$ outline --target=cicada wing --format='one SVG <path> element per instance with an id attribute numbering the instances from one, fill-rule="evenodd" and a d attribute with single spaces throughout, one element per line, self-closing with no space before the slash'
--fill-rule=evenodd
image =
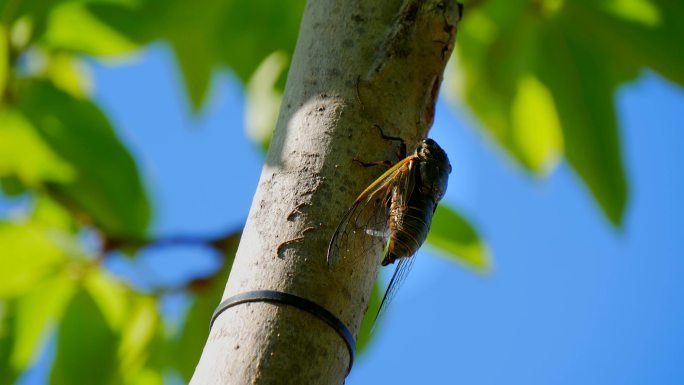
<path id="1" fill-rule="evenodd" d="M 327 255 L 328 266 L 331 270 L 336 263 L 343 259 L 360 257 L 366 255 L 381 255 L 389 237 L 389 211 L 393 188 L 398 185 L 404 185 L 409 174 L 410 168 L 413 163 L 414 157 L 409 157 L 396 164 L 375 181 L 363 192 L 359 196 L 338 225 L 329 244 Z"/>
<path id="2" fill-rule="evenodd" d="M 383 316 L 392 300 L 393 300 L 396 294 L 408 275 L 412 268 L 415 260 L 415 256 L 402 258 L 398 262 L 387 289 L 384 295 L 374 321 L 376 321 Z"/>
<path id="3" fill-rule="evenodd" d="M 345 260 L 371 254 L 381 254 L 389 235 L 387 218 L 389 209 L 387 202 L 389 195 L 384 193 L 375 194 L 371 199 L 355 203 L 338 227 L 329 247 L 328 254 L 328 264 L 331 269 L 341 260 Z"/>
<path id="4" fill-rule="evenodd" d="M 406 165 L 406 170 L 403 172 L 401 180 L 395 186 L 392 199 L 397 199 L 397 204 L 404 212 L 408 207 L 408 202 L 411 195 L 415 186 L 415 175 L 417 164 L 415 161 L 409 161 Z"/>

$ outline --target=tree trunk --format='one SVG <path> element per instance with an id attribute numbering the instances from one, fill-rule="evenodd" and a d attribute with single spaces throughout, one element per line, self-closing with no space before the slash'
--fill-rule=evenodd
<path id="1" fill-rule="evenodd" d="M 318 303 L 338 317 L 356 337 L 375 281 L 382 250 L 377 250 L 352 260 L 343 260 L 330 272 L 326 263 L 327 245 L 338 222 L 360 192 L 384 171 L 383 167 L 365 168 L 354 162 L 353 158 L 368 160 L 396 159 L 396 144 L 382 139 L 375 125 L 381 126 L 386 134 L 403 137 L 410 148 L 426 136 L 433 119 L 435 103 L 445 65 L 451 53 L 460 12 L 456 3 L 450 0 L 314 0 L 307 3 L 276 128 L 226 289 L 223 298 L 253 290 L 273 290 L 291 293 Z M 216 319 L 191 384 L 342 384 L 349 366 L 349 353 L 344 341 L 332 327 L 311 314 L 289 305 L 254 302 L 231 307 Z"/>

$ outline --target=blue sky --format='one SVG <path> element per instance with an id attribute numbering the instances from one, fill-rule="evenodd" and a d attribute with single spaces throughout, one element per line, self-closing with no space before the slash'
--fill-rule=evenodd
<path id="1" fill-rule="evenodd" d="M 494 271 L 484 277 L 422 250 L 413 271 L 391 306 L 370 348 L 359 358 L 346 383 L 350 385 L 386 383 L 401 384 L 580 384 L 663 385 L 684 383 L 684 261 L 682 257 L 684 220 L 684 132 L 680 112 L 684 107 L 683 90 L 646 71 L 639 80 L 620 89 L 616 100 L 622 131 L 623 154 L 631 190 L 623 229 L 612 228 L 573 171 L 564 163 L 547 179 L 531 178 L 478 129 L 468 113 L 440 102 L 432 135 L 448 152 L 453 167 L 446 201 L 463 211 L 474 221 L 494 252 Z M 260 173 L 262 157 L 243 132 L 243 91 L 228 73 L 219 75 L 206 108 L 199 118 L 191 114 L 173 57 L 164 46 L 157 45 L 125 65 L 92 65 L 96 99 L 108 113 L 140 165 L 155 207 L 154 234 L 217 235 L 244 223 Z M 189 274 L 207 274 L 215 265 L 215 258 L 205 250 L 196 247 L 147 251 L 142 260 L 146 277 L 166 285 L 181 281 Z M 116 271 L 131 271 L 124 263 L 112 264 Z M 163 268 L 175 263 L 176 269 Z"/>

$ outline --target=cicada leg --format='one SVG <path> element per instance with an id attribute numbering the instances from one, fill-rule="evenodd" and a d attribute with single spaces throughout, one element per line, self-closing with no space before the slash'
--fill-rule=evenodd
<path id="1" fill-rule="evenodd" d="M 400 146 L 398 150 L 398 158 L 401 159 L 405 158 L 407 155 L 407 149 L 405 141 L 402 138 L 385 135 L 380 125 L 376 124 L 373 125 L 377 128 L 378 128 L 382 138 L 386 140 L 391 140 L 400 142 Z"/>
<path id="2" fill-rule="evenodd" d="M 385 135 L 380 125 L 374 123 L 374 125 L 379 131 L 382 138 L 386 140 L 391 140 L 400 142 L 400 146 L 397 154 L 399 160 L 406 158 L 406 146 L 405 142 L 402 138 Z M 364 167 L 368 167 L 380 165 L 392 166 L 396 163 L 388 160 L 383 160 L 371 162 L 365 162 L 357 158 L 355 158 L 352 160 L 360 164 Z"/>
<path id="3" fill-rule="evenodd" d="M 388 160 L 384 160 L 372 162 L 365 162 L 360 160 L 356 158 L 352 160 L 358 163 L 364 167 L 370 167 L 380 165 L 392 166 L 394 163 Z"/>

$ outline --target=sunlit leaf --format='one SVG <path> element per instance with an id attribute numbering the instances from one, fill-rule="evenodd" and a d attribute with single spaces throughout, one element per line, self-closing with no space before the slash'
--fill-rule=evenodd
<path id="1" fill-rule="evenodd" d="M 124 284 L 117 280 L 104 270 L 92 270 L 84 279 L 84 287 L 88 290 L 89 294 L 98 306 L 109 326 L 113 330 L 121 330 L 129 318 L 131 305 L 129 296 L 130 291 Z"/>
<path id="2" fill-rule="evenodd" d="M 135 163 L 130 154 L 119 140 L 104 114 L 93 104 L 85 100 L 77 99 L 45 82 L 34 81 L 26 84 L 21 90 L 20 105 L 24 113 L 33 123 L 44 139 L 57 154 L 68 162 L 76 169 L 77 177 L 73 183 L 54 185 L 54 191 L 75 204 L 109 234 L 136 237 L 143 235 L 149 221 L 150 211 L 146 195 Z"/>
<path id="3" fill-rule="evenodd" d="M 519 77 L 517 91 L 512 101 L 511 110 L 511 140 L 515 147 L 520 150 L 518 153 L 520 157 L 524 158 L 523 163 L 527 164 L 532 170 L 541 171 L 553 169 L 562 155 L 563 149 L 563 136 L 559 120 L 552 96 L 548 89 L 532 75 Z"/>
<path id="4" fill-rule="evenodd" d="M 75 231 L 74 219 L 68 210 L 47 196 L 43 195 L 37 195 L 34 197 L 35 201 L 33 211 L 31 218 L 31 223 L 48 228 L 63 230 L 69 232 Z"/>
<path id="5" fill-rule="evenodd" d="M 64 275 L 58 275 L 35 286 L 31 291 L 20 298 L 17 302 L 15 322 L 15 345 L 12 355 L 12 365 L 18 372 L 33 365 L 43 349 L 47 336 L 62 316 L 66 304 L 73 291 L 73 281 Z"/>
<path id="6" fill-rule="evenodd" d="M 132 385 L 163 385 L 164 383 L 163 377 L 161 371 L 154 369 L 146 368 L 141 371 L 137 373 L 135 377 L 127 382 L 127 384 Z"/>
<path id="7" fill-rule="evenodd" d="M 261 63 L 247 83 L 245 90 L 245 129 L 249 138 L 265 150 L 267 149 L 278 117 L 282 96 L 282 91 L 279 86 L 278 81 L 287 67 L 288 59 L 284 53 L 279 51 L 270 55 Z"/>
<path id="8" fill-rule="evenodd" d="M 490 252 L 487 246 L 481 239 L 473 226 L 461 215 L 451 208 L 444 204 L 440 204 L 437 209 L 434 215 L 431 227 L 426 243 L 433 248 L 441 255 L 470 267 L 480 272 L 487 272 L 491 270 L 492 264 Z"/>
<path id="9" fill-rule="evenodd" d="M 50 232 L 41 227 L 30 224 L 17 224 L 0 222 L 0 245 L 2 245 L 2 252 L 0 256 L 0 298 L 14 296 L 24 293 L 31 288 L 44 277 L 60 268 L 66 257 Z"/>
<path id="10" fill-rule="evenodd" d="M 161 372 L 166 369 L 175 367 L 177 359 L 176 354 L 176 340 L 173 339 L 177 336 L 176 330 L 169 330 L 168 325 L 163 322 L 158 325 L 155 334 L 147 347 L 147 354 L 145 366 L 139 374 L 143 377 L 148 377 L 142 373 L 150 371 Z M 133 383 L 139 375 L 135 373 Z"/>
<path id="11" fill-rule="evenodd" d="M 92 86 L 85 65 L 80 61 L 76 59 L 71 55 L 63 53 L 55 53 L 49 56 L 45 71 L 45 76 L 58 88 L 78 98 L 84 98 L 90 94 Z"/>
<path id="12" fill-rule="evenodd" d="M 117 334 L 112 330 L 97 304 L 85 289 L 79 289 L 71 300 L 67 307 L 58 331 L 55 360 L 50 379 L 50 383 L 55 385 L 78 384 L 113 384 L 118 383 L 116 374 L 117 364 L 117 349 L 119 338 Z"/>
<path id="13" fill-rule="evenodd" d="M 120 336 L 120 344 L 116 347 L 117 355 L 115 362 L 120 380 L 126 383 L 135 383 L 139 378 L 141 372 L 146 365 L 152 340 L 157 333 L 160 320 L 155 299 L 148 295 L 136 293 L 112 276 L 101 270 L 95 270 L 90 272 L 84 277 L 83 286 L 97 306 L 109 329 Z"/>
<path id="14" fill-rule="evenodd" d="M 128 53 L 138 48 L 133 42 L 91 14 L 83 2 L 65 2 L 51 11 L 49 17 L 46 30 L 41 41 L 52 48 L 88 54 L 95 56 L 110 56 Z"/>
<path id="15" fill-rule="evenodd" d="M 0 112 L 0 177 L 14 176 L 25 185 L 32 187 L 37 187 L 47 181 L 58 182 L 69 182 L 75 178 L 74 168 L 57 155 L 49 146 L 45 144 L 42 138 L 35 130 L 29 121 L 17 111 L 4 107 Z"/>
<path id="16" fill-rule="evenodd" d="M 147 381 L 153 381 L 157 378 L 140 372 L 147 358 L 149 346 L 156 332 L 159 325 L 159 316 L 155 300 L 152 297 L 137 295 L 133 299 L 134 303 L 123 329 L 122 336 L 122 341 L 118 353 L 120 365 L 120 370 L 124 378 L 129 380 L 125 382 L 138 383 L 144 383 Z"/>
<path id="17" fill-rule="evenodd" d="M 648 0 L 612 0 L 597 2 L 598 6 L 620 18 L 625 20 L 642 24 L 646 26 L 653 27 L 659 25 L 662 21 L 662 17 L 658 8 Z"/>

